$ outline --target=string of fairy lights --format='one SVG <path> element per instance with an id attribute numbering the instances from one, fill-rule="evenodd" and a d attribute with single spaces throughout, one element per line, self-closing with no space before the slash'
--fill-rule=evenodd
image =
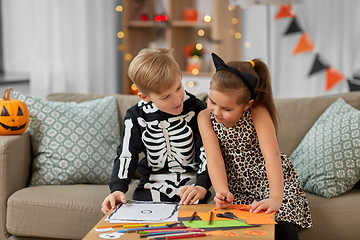
<path id="1" fill-rule="evenodd" d="M 194 64 L 192 68 L 187 68 L 187 72 L 192 75 L 197 76 L 200 72 L 200 67 L 199 63 L 198 65 Z M 154 22 L 165 22 L 169 20 L 166 14 L 158 15 L 154 16 Z M 237 39 L 241 39 L 242 35 L 240 32 L 236 31 L 235 27 L 230 29 L 229 34 L 231 37 L 235 37 Z M 204 23 L 209 23 L 213 20 L 209 14 L 206 14 L 201 18 Z M 201 53 L 203 49 L 203 45 L 200 41 L 194 44 L 195 49 L 200 53 Z M 199 27 L 197 34 L 200 38 L 206 36 L 205 28 Z M 192 62 L 200 62 L 201 54 L 191 54 Z M 131 61 L 133 57 L 131 53 L 127 53 L 123 55 L 124 61 Z M 238 18 L 235 17 L 231 19 L 231 26 L 235 26 L 240 23 Z M 116 11 L 120 13 L 127 10 L 121 5 L 116 5 Z M 126 33 L 121 30 L 117 32 L 117 36 L 119 39 L 123 39 Z M 117 50 L 123 52 L 126 47 L 121 43 L 117 45 Z M 151 20 L 146 16 L 141 16 L 138 20 L 144 22 Z M 244 45 L 245 48 L 251 48 L 251 42 L 245 42 Z M 131 87 L 132 92 L 137 91 L 136 86 L 133 84 Z M 236 8 L 233 6 L 229 5 L 229 12 Z M 189 82 L 190 88 L 196 84 Z M 185 12 L 184 17 L 185 19 Z"/>

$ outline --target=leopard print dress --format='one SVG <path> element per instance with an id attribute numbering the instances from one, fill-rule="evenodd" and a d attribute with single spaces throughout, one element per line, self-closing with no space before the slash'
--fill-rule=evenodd
<path id="1" fill-rule="evenodd" d="M 250 108 L 244 112 L 238 123 L 233 127 L 227 128 L 221 124 L 216 122 L 213 114 L 211 113 L 211 119 L 214 130 L 218 137 L 225 164 L 229 189 L 234 196 L 233 204 L 241 204 L 250 205 L 254 200 L 259 201 L 269 197 L 269 188 L 264 159 L 259 146 L 259 140 L 252 121 Z M 282 204 L 279 210 L 275 215 L 275 221 L 285 221 L 294 223 L 304 228 L 311 228 L 312 222 L 309 205 L 307 201 L 303 190 L 299 182 L 298 176 L 290 160 L 285 154 L 281 153 L 282 166 L 284 177 L 284 196 Z"/>

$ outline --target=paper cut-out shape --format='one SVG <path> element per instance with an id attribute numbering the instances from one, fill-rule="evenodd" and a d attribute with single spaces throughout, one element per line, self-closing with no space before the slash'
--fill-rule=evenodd
<path id="1" fill-rule="evenodd" d="M 344 75 L 339 72 L 334 68 L 332 67 L 330 67 L 326 69 L 326 73 L 325 78 L 326 78 L 325 83 L 325 90 L 328 91 L 331 89 L 344 79 Z"/>
<path id="2" fill-rule="evenodd" d="M 327 68 L 330 66 L 320 54 L 318 53 L 315 58 L 312 68 L 309 74 L 309 76 L 310 76 L 315 73 Z"/>
<path id="3" fill-rule="evenodd" d="M 297 20 L 295 17 L 291 22 L 291 23 L 288 28 L 284 35 L 287 35 L 292 33 L 303 32 L 303 31 L 299 25 Z"/>
<path id="4" fill-rule="evenodd" d="M 267 235 L 267 232 L 266 231 L 254 230 L 246 230 L 242 232 L 246 235 L 259 236 L 263 236 Z"/>
<path id="5" fill-rule="evenodd" d="M 292 54 L 294 55 L 310 51 L 312 51 L 316 48 L 315 47 L 312 42 L 310 38 L 306 32 L 304 32 L 301 36 L 297 44 L 293 50 Z"/>
<path id="6" fill-rule="evenodd" d="M 294 18 L 296 17 L 296 13 L 295 12 L 292 8 L 292 5 L 288 4 L 284 5 L 281 5 L 279 10 L 277 14 L 275 16 L 275 20 L 282 19 L 280 18 L 285 18 L 289 17 L 290 18 Z"/>
<path id="7" fill-rule="evenodd" d="M 115 239 L 119 238 L 123 235 L 125 234 L 123 233 L 114 232 L 110 233 L 104 233 L 99 235 L 100 238 L 107 239 Z"/>
<path id="8" fill-rule="evenodd" d="M 220 234 L 227 237 L 233 237 L 238 236 L 238 233 L 230 231 L 224 231 Z"/>
<path id="9" fill-rule="evenodd" d="M 218 235 L 222 234 L 223 230 L 216 230 L 214 231 L 207 231 L 208 234 L 210 234 L 210 236 L 220 236 Z"/>
<path id="10" fill-rule="evenodd" d="M 94 230 L 98 232 L 104 232 L 111 231 L 115 230 L 111 227 L 107 228 L 94 228 Z"/>

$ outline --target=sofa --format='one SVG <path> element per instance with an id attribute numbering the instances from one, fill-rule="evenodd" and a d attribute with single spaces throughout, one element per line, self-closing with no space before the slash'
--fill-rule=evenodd
<path id="1" fill-rule="evenodd" d="M 102 201 L 110 193 L 107 185 L 84 184 L 29 186 L 32 166 L 31 141 L 29 133 L 25 132 L 21 135 L 0 136 L 0 209 L 1 213 L 0 220 L 0 240 L 10 239 L 15 240 L 44 239 L 82 239 L 103 216 L 100 210 Z M 328 199 L 306 191 L 307 198 L 310 205 L 314 228 L 298 230 L 300 240 L 343 239 L 360 239 L 360 186 L 355 186 L 350 190 L 340 196 Z M 341 95 L 305 98 L 281 99 L 274 99 L 279 114 L 280 120 L 278 132 L 278 139 L 280 150 L 289 156 L 297 147 L 312 126 L 326 109 L 340 96 L 356 109 L 360 109 L 360 92 L 352 92 Z M 105 94 L 62 93 L 47 95 L 47 101 L 72 102 L 77 103 L 102 98 L 109 95 Z M 117 99 L 119 122 L 123 118 L 127 109 L 139 100 L 137 96 L 117 94 L 110 94 Z M 129 200 L 137 183 L 137 174 L 134 178 L 126 195 Z M 207 94 L 199 94 L 198 98 L 205 100 Z"/>

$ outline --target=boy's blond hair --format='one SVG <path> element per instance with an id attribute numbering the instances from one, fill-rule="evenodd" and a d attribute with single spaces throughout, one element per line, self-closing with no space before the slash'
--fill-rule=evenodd
<path id="1" fill-rule="evenodd" d="M 159 48 L 155 49 L 151 49 L 145 48 L 139 52 L 137 56 L 132 60 L 128 69 L 128 74 L 130 78 L 137 87 L 139 91 L 146 95 L 151 93 L 160 94 L 170 88 L 178 78 L 178 77 L 182 78 L 180 68 L 176 61 L 172 55 L 172 49 Z"/>

